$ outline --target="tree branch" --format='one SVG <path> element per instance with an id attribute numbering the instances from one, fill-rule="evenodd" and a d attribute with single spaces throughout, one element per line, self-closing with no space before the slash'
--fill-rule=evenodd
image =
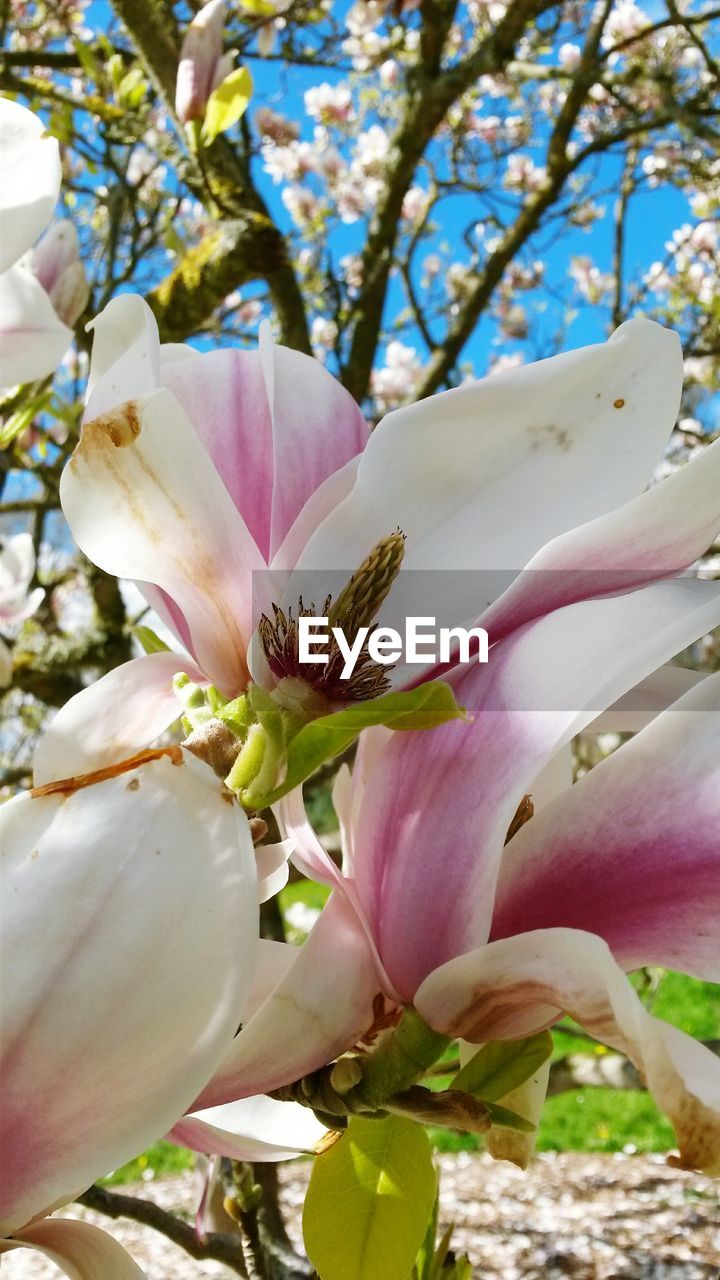
<path id="1" fill-rule="evenodd" d="M 176 1244 L 192 1257 L 198 1260 L 218 1260 L 239 1275 L 247 1276 L 241 1242 L 230 1234 L 210 1233 L 202 1243 L 193 1228 L 151 1201 L 118 1193 L 94 1184 L 82 1195 L 77 1198 L 77 1203 L 104 1214 L 113 1219 L 125 1217 L 150 1227 Z"/>

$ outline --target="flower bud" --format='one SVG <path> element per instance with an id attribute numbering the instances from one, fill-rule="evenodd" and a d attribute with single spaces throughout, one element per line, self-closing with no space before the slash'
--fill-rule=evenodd
<path id="1" fill-rule="evenodd" d="M 193 120 L 203 118 L 211 92 L 232 68 L 224 66 L 226 60 L 223 54 L 223 32 L 226 13 L 224 0 L 209 0 L 190 25 L 183 41 L 176 83 L 176 112 L 182 123 L 186 124 Z"/>

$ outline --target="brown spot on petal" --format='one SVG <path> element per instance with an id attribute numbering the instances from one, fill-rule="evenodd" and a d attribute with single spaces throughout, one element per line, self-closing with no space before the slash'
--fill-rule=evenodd
<path id="1" fill-rule="evenodd" d="M 613 402 L 613 406 L 615 409 L 619 409 L 623 408 L 625 404 L 625 400 L 622 398 L 618 398 Z"/>
<path id="2" fill-rule="evenodd" d="M 141 432 L 141 428 L 136 401 L 130 400 L 120 405 L 108 414 L 101 415 L 86 424 L 82 434 L 100 432 L 105 434 L 116 448 L 122 448 L 132 444 Z"/>
<path id="3" fill-rule="evenodd" d="M 165 756 L 169 757 L 175 766 L 183 763 L 182 749 L 178 746 L 170 746 L 165 748 L 148 749 L 138 753 L 129 758 L 99 770 L 56 781 L 34 788 L 30 792 L 31 798 L 37 798 L 51 794 L 71 794 L 80 789 L 108 780 Z M 136 789 L 129 785 L 128 790 Z"/>

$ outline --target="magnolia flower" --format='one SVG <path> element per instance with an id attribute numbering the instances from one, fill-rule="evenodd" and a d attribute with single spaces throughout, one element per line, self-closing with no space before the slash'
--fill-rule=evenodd
<path id="1" fill-rule="evenodd" d="M 44 595 L 42 587 L 29 591 L 29 585 L 33 577 L 35 568 L 35 557 L 32 538 L 28 532 L 12 536 L 0 550 L 0 631 L 14 627 L 34 614 Z M 12 658 L 9 650 L 0 637 L 0 688 L 7 687 L 12 677 Z"/>
<path id="2" fill-rule="evenodd" d="M 192 21 L 183 41 L 177 75 L 175 104 L 177 114 L 182 123 L 203 119 L 210 95 L 232 71 L 235 57 L 235 52 L 223 53 L 223 35 L 226 13 L 225 0 L 209 0 Z"/>
<path id="3" fill-rule="evenodd" d="M 178 747 L 148 753 L 117 768 L 46 787 L 11 800 L 0 808 L 3 972 L 14 976 L 4 987 L 0 1028 L 0 1129 L 3 1157 L 0 1175 L 0 1237 L 0 1251 L 26 1244 L 43 1248 L 72 1274 L 86 1274 L 79 1260 L 93 1258 L 102 1277 L 141 1275 L 110 1240 L 73 1222 L 38 1221 L 163 1134 L 181 1116 L 228 1049 L 243 1014 L 257 949 L 257 874 L 249 822 L 209 769 Z"/>
<path id="4" fill-rule="evenodd" d="M 141 299 L 125 296 L 114 300 L 96 322 L 86 426 L 60 486 L 63 506 L 78 545 L 108 572 L 136 580 L 189 655 L 153 655 L 119 668 L 66 704 L 43 739 L 36 760 L 37 782 L 119 760 L 152 741 L 179 714 L 169 678 L 178 668 L 234 697 L 247 688 L 254 613 L 278 603 L 297 609 L 300 575 L 312 574 L 314 595 L 322 599 L 360 566 L 370 550 L 399 528 L 405 536 L 403 566 L 378 616 L 381 624 L 428 613 L 428 577 L 414 569 L 474 570 L 432 575 L 433 604 L 440 624 L 480 620 L 494 642 L 565 604 L 639 587 L 680 571 L 706 550 L 717 530 L 720 447 L 717 443 L 661 484 L 641 494 L 674 424 L 681 390 L 681 355 L 674 335 L 647 321 L 629 322 L 608 342 L 467 385 L 389 414 L 370 436 L 354 401 L 315 360 L 272 344 L 263 330 L 259 354 L 225 350 L 202 355 L 183 347 L 160 348 L 154 318 Z M 396 687 L 419 680 L 423 669 L 398 663 L 391 678 Z M 258 661 L 256 675 L 269 689 L 281 677 Z M 674 597 L 680 614 L 686 597 Z"/>
<path id="5" fill-rule="evenodd" d="M 0 389 L 46 376 L 57 367 L 72 338 L 72 332 L 57 314 L 44 288 L 28 266 L 20 261 L 49 221 L 59 193 L 61 172 L 58 142 L 46 132 L 43 121 L 19 104 L 0 97 L 0 167 L 3 173 L 0 195 L 0 331 L 2 337 L 2 356 L 0 362 Z"/>
<path id="6" fill-rule="evenodd" d="M 405 736 L 372 729 L 363 737 L 353 773 L 341 772 L 334 792 L 345 854 L 341 873 L 324 853 L 306 822 L 297 794 L 281 803 L 287 829 L 298 840 L 299 867 L 335 889 L 307 943 L 288 962 L 287 971 L 241 1032 L 217 1074 L 195 1105 L 206 1107 L 296 1080 L 352 1048 L 371 1028 L 378 991 L 394 1004 L 414 1005 L 432 1029 L 477 1044 L 534 1035 L 568 1013 L 597 1038 L 628 1055 L 675 1126 L 683 1165 L 720 1174 L 720 1063 L 710 1051 L 646 1011 L 624 973 L 649 964 L 676 968 L 712 982 L 720 979 L 717 921 L 720 910 L 720 794 L 717 747 L 720 718 L 720 674 L 702 681 L 573 787 L 566 744 L 592 718 L 599 699 L 610 699 L 718 615 L 718 585 L 682 581 L 655 585 L 633 595 L 571 606 L 533 624 L 501 643 L 493 668 L 474 668 L 461 677 L 457 690 L 475 719 Z M 548 1075 L 542 1074 L 503 1101 L 537 1122 Z M 495 1129 L 489 1136 L 493 1152 L 526 1164 L 532 1146 L 523 1135 Z M 672 597 L 688 591 L 680 616 Z"/>

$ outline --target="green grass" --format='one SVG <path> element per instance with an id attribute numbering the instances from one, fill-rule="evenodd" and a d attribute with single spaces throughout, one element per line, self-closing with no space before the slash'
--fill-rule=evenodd
<path id="1" fill-rule="evenodd" d="M 674 1146 L 673 1130 L 646 1093 L 638 1092 L 621 1092 L 608 1089 L 587 1089 L 569 1092 L 549 1099 L 543 1112 L 538 1141 L 538 1150 L 558 1150 L 612 1152 L 631 1146 L 639 1151 L 662 1152 Z M 720 1038 L 720 987 L 668 972 L 662 978 L 651 1005 L 652 1012 L 699 1038 Z M 192 1167 L 194 1155 L 165 1142 L 159 1142 L 138 1158 L 106 1179 L 109 1184 L 143 1180 L 152 1172 L 155 1177 L 172 1175 Z M 327 896 L 327 890 L 308 881 L 285 887 L 281 896 L 283 910 L 297 901 L 320 910 Z M 429 1131 L 436 1148 L 441 1151 L 476 1150 L 482 1144 L 472 1135 L 464 1135 L 432 1127 Z M 554 1032 L 554 1056 L 559 1057 L 569 1052 L 605 1053 L 605 1049 L 560 1029 Z M 437 1087 L 445 1087 L 449 1078 L 436 1077 Z"/>

